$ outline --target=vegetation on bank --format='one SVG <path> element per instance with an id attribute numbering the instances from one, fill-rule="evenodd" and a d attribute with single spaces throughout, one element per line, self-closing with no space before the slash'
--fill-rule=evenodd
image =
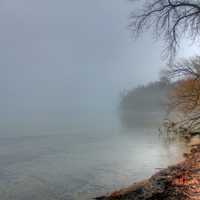
<path id="1" fill-rule="evenodd" d="M 185 35 L 194 41 L 198 41 L 200 34 L 200 2 L 195 0 L 149 0 L 143 2 L 141 9 L 134 11 L 131 15 L 131 22 L 130 27 L 135 35 L 139 35 L 147 30 L 151 29 L 157 38 L 161 38 L 166 43 L 165 53 L 167 52 L 169 64 L 164 73 L 168 81 L 169 78 L 171 82 L 163 86 L 161 82 L 154 83 L 147 86 L 137 88 L 122 95 L 120 106 L 121 116 L 122 121 L 129 125 L 136 122 L 132 116 L 138 117 L 138 113 L 144 113 L 141 119 L 146 119 L 147 113 L 151 113 L 151 118 L 153 118 L 152 114 L 157 111 L 160 112 L 165 101 L 167 98 L 167 120 L 163 122 L 164 131 L 169 137 L 179 135 L 190 138 L 195 135 L 200 135 L 200 55 L 186 60 L 175 62 L 177 52 L 181 40 Z M 192 148 L 190 154 L 185 154 L 186 160 L 165 170 L 159 172 L 143 184 L 134 186 L 127 189 L 115 192 L 110 195 L 98 198 L 96 199 L 105 200 L 113 200 L 117 199 L 126 200 L 133 199 L 137 200 L 141 199 L 156 200 L 173 200 L 178 199 L 182 200 L 199 199 L 200 193 L 199 185 L 200 181 L 199 168 L 200 170 L 200 146 L 199 144 Z M 168 91 L 168 96 L 166 97 L 166 91 Z"/>
<path id="2" fill-rule="evenodd" d="M 173 83 L 173 87 L 169 90 L 168 101 L 168 112 L 169 110 L 168 118 L 168 122 L 163 124 L 168 135 L 172 136 L 177 134 L 186 137 L 191 137 L 196 135 L 200 135 L 200 57 L 198 56 L 192 58 L 175 63 L 171 65 L 166 69 L 165 74 L 168 78 L 170 78 Z"/>
<path id="3" fill-rule="evenodd" d="M 167 94 L 170 89 L 172 86 L 169 81 L 163 80 L 159 80 L 161 81 L 155 81 L 143 86 L 139 86 L 131 90 L 124 92 L 121 96 L 120 104 L 119 108 L 120 114 L 120 118 L 122 122 L 123 125 L 129 128 L 138 127 L 136 126 L 152 125 L 157 123 L 161 123 L 165 113 L 167 103 L 166 100 Z"/>
<path id="4" fill-rule="evenodd" d="M 145 125 L 146 123 L 159 121 L 163 120 L 165 115 L 165 119 L 163 122 L 163 132 L 165 132 L 171 137 L 178 135 L 181 135 L 185 137 L 190 137 L 196 135 L 200 135 L 200 56 L 196 56 L 189 59 L 180 61 L 170 65 L 162 72 L 163 78 L 159 81 L 150 83 L 144 86 L 140 86 L 121 95 L 120 110 L 121 121 L 128 127 L 133 127 L 137 125 Z"/>
<path id="5" fill-rule="evenodd" d="M 130 27 L 133 33 L 137 36 L 148 30 L 152 30 L 156 38 L 162 39 L 166 45 L 164 51 L 168 57 L 166 57 L 169 65 L 166 71 L 167 73 L 175 84 L 174 85 L 169 96 L 169 111 L 174 114 L 168 116 L 168 122 L 164 124 L 166 132 L 172 135 L 175 133 L 186 133 L 191 136 L 193 132 L 200 133 L 200 67 L 200 57 L 191 58 L 191 59 L 178 62 L 176 60 L 176 56 L 180 46 L 181 40 L 186 37 L 194 41 L 199 43 L 200 29 L 200 5 L 199 1 L 191 0 L 149 0 L 147 1 L 143 1 L 140 5 L 142 9 L 135 9 L 132 13 Z"/>

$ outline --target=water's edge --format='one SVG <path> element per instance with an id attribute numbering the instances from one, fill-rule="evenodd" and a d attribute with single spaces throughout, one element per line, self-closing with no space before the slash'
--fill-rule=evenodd
<path id="1" fill-rule="evenodd" d="M 128 187 L 123 189 L 118 190 L 104 196 L 96 197 L 95 200 L 127 200 L 131 199 L 136 200 L 160 200 L 177 199 L 181 199 L 179 200 L 185 199 L 185 193 L 190 196 L 196 195 L 200 195 L 200 191 L 193 191 L 195 190 L 190 188 L 199 188 L 195 186 L 199 185 L 200 177 L 199 173 L 200 165 L 200 143 L 196 144 L 189 144 L 190 148 L 189 153 L 184 153 L 184 160 L 177 163 L 177 164 L 173 165 L 161 170 L 153 175 L 148 179 L 138 182 L 134 183 Z"/>

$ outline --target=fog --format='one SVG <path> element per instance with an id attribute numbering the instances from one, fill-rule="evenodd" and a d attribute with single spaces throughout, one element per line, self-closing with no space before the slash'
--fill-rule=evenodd
<path id="1" fill-rule="evenodd" d="M 160 65 L 160 48 L 158 43 L 154 45 L 150 36 L 146 35 L 141 40 L 135 41 L 131 38 L 131 34 L 127 27 L 130 10 L 134 8 L 130 2 L 121 0 L 120 1 L 108 0 L 99 1 L 87 0 L 86 1 L 70 0 L 66 1 L 40 0 L 31 1 L 23 0 L 16 1 L 12 0 L 1 1 L 0 12 L 0 24 L 1 28 L 0 37 L 0 104 L 1 112 L 0 117 L 9 120 L 15 120 L 22 116 L 26 118 L 56 115 L 70 114 L 81 111 L 96 110 L 114 109 L 118 102 L 117 98 L 122 89 L 155 79 L 157 78 Z M 153 47 L 154 52 L 150 51 Z"/>
<path id="2" fill-rule="evenodd" d="M 20 0 L 16 1 L 12 0 L 2 0 L 0 6 L 0 24 L 1 28 L 0 39 L 0 111 L 1 127 L 3 131 L 12 127 L 16 130 L 16 126 L 29 123 L 42 124 L 58 121 L 57 126 L 61 126 L 73 117 L 76 118 L 81 116 L 81 112 L 85 119 L 92 112 L 96 112 L 111 111 L 115 110 L 119 102 L 119 94 L 124 89 L 129 89 L 141 84 L 158 79 L 160 70 L 163 65 L 161 59 L 160 53 L 163 47 L 162 42 L 155 42 L 150 33 L 146 33 L 137 41 L 132 38 L 130 30 L 128 30 L 130 12 L 135 9 L 137 5 L 125 0 L 103 0 L 99 1 L 89 0 L 82 1 L 74 0 L 61 0 L 57 1 L 49 0 Z M 188 50 L 184 50 L 182 54 L 188 54 Z"/>
<path id="3" fill-rule="evenodd" d="M 165 167 L 175 162 L 182 154 L 183 147 L 176 144 L 171 147 L 165 146 L 157 136 L 155 123 L 151 123 L 151 127 L 134 127 L 130 118 L 131 129 L 125 130 L 121 125 L 118 110 L 120 103 L 120 93 L 124 90 L 131 92 L 133 88 L 159 79 L 159 72 L 166 63 L 161 58 L 161 53 L 164 44 L 160 41 L 156 42 L 151 33 L 147 31 L 138 41 L 133 38 L 128 26 L 130 22 L 129 17 L 131 11 L 138 6 L 127 0 L 31 0 L 0 0 L 0 145 L 0 196 L 5 200 L 13 199 L 18 200 L 26 199 L 33 200 L 49 200 L 64 199 L 73 200 L 86 199 L 127 186 L 134 181 L 143 179 L 155 172 L 155 168 Z M 155 90 L 155 95 L 151 98 L 152 92 L 147 93 L 150 99 L 143 95 L 146 91 L 139 96 L 144 99 L 143 103 L 133 95 L 124 104 L 123 120 L 133 116 L 129 108 L 130 102 L 139 110 L 145 104 L 154 105 L 154 98 L 160 93 Z M 198 47 L 193 48 L 181 48 L 180 56 L 194 55 L 198 51 Z M 149 118 L 153 119 L 151 108 L 145 124 L 149 124 Z M 184 41 L 182 46 L 185 47 L 188 42 Z M 142 114 L 139 122 L 144 120 Z M 139 124 L 136 119 L 135 124 Z"/>

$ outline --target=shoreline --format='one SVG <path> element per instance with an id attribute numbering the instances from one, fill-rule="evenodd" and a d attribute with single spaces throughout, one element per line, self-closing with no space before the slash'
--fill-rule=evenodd
<path id="1" fill-rule="evenodd" d="M 107 195 L 94 198 L 94 199 L 99 200 L 180 200 L 199 199 L 200 195 L 200 143 L 196 144 L 190 144 L 191 148 L 189 153 L 184 153 L 184 160 L 174 165 L 168 167 L 159 171 L 153 175 L 148 179 L 138 182 L 134 183 L 128 187 L 117 191 L 112 192 L 112 193 Z"/>

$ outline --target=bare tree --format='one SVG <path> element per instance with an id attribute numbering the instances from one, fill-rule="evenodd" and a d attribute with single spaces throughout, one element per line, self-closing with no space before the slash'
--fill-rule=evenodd
<path id="1" fill-rule="evenodd" d="M 189 79 L 191 78 L 196 80 L 199 79 L 200 81 L 200 56 L 196 56 L 189 59 L 182 59 L 181 61 L 171 64 L 168 65 L 168 68 L 163 70 L 162 72 L 163 76 L 167 78 L 172 80 L 185 79 Z"/>
<path id="2" fill-rule="evenodd" d="M 133 32 L 136 36 L 140 35 L 143 31 L 147 29 L 152 28 L 157 37 L 161 38 L 166 42 L 166 47 L 164 52 L 170 54 L 166 54 L 172 59 L 175 55 L 180 43 L 180 39 L 185 35 L 189 35 L 194 41 L 199 36 L 200 28 L 200 0 L 146 0 L 143 5 L 142 10 L 134 11 L 131 15 L 131 21 L 130 26 Z"/>
<path id="3" fill-rule="evenodd" d="M 188 134 L 191 135 L 195 133 L 200 134 L 200 57 L 196 56 L 188 60 L 184 60 L 181 62 L 176 63 L 172 65 L 165 71 L 167 77 L 171 78 L 173 86 L 169 94 L 168 103 L 169 112 L 168 123 L 163 124 L 168 128 L 166 129 L 168 132 Z M 170 118 L 171 113 L 173 117 L 173 121 Z"/>

